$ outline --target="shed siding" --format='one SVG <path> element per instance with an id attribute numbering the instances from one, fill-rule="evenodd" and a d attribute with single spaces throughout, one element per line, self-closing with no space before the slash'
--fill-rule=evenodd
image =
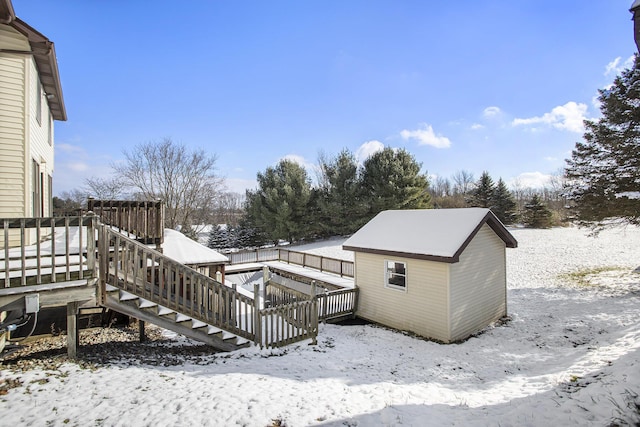
<path id="1" fill-rule="evenodd" d="M 505 243 L 485 223 L 469 244 L 460 257 L 460 262 L 451 265 L 451 341 L 461 340 L 478 331 L 506 314 L 506 261 L 505 257 L 506 247 Z"/>
<path id="2" fill-rule="evenodd" d="M 448 296 L 447 287 L 449 272 L 449 266 L 443 263 L 355 252 L 356 283 L 360 290 L 357 316 L 397 329 L 410 331 L 419 335 L 447 342 L 449 337 L 448 322 Z M 407 266 L 407 291 L 385 288 L 385 260 L 405 262 Z"/>

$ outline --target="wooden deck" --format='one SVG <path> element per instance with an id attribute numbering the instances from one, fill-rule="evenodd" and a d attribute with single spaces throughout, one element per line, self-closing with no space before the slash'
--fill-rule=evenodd
<path id="1" fill-rule="evenodd" d="M 353 263 L 345 261 L 279 249 L 269 249 L 234 254 L 234 263 L 227 268 L 228 273 L 268 269 L 279 276 L 291 278 L 313 286 L 314 292 L 299 293 L 271 280 L 262 288 L 280 296 L 265 307 L 266 294 L 261 294 L 259 285 L 250 296 L 233 286 L 228 286 L 175 261 L 162 254 L 160 245 L 162 206 L 156 203 L 109 201 L 93 201 L 92 206 L 104 216 L 105 220 L 91 213 L 77 217 L 0 219 L 3 230 L 0 246 L 0 311 L 12 309 L 28 294 L 39 294 L 40 306 L 67 306 L 68 321 L 69 357 L 75 357 L 77 341 L 77 314 L 80 306 L 87 301 L 117 310 L 145 321 L 156 321 L 166 327 L 197 337 L 196 330 L 206 331 L 206 343 L 220 343 L 220 348 L 227 350 L 237 348 L 229 344 L 230 333 L 238 345 L 248 340 L 264 347 L 276 347 L 307 339 L 316 340 L 319 318 L 324 320 L 344 316 L 352 316 L 357 305 L 357 291 L 353 283 Z M 9 247 L 17 235 L 21 245 Z M 185 319 L 189 319 L 193 326 L 185 329 Z M 155 243 L 158 251 L 149 247 L 148 243 Z M 167 310 L 176 315 L 167 317 Z"/>

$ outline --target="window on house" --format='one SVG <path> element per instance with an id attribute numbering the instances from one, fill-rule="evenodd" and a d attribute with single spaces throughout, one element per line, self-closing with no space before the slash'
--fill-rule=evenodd
<path id="1" fill-rule="evenodd" d="M 51 175 L 47 175 L 48 203 L 48 216 L 53 216 L 53 195 L 52 197 L 53 191 L 53 180 Z"/>
<path id="2" fill-rule="evenodd" d="M 38 125 L 41 125 L 42 119 L 42 95 L 43 97 L 41 83 L 39 79 L 37 79 L 36 96 L 36 118 Z"/>
<path id="3" fill-rule="evenodd" d="M 47 113 L 48 119 L 48 142 L 51 147 L 53 144 L 53 121 L 48 109 L 47 108 L 48 114 Z"/>
<path id="4" fill-rule="evenodd" d="M 385 279 L 386 287 L 397 289 L 406 290 L 407 281 L 406 280 L 406 263 L 402 262 L 392 261 L 385 261 Z"/>
<path id="5" fill-rule="evenodd" d="M 37 217 L 41 216 L 41 189 L 42 191 L 40 176 L 40 166 L 36 160 L 32 160 L 32 216 Z"/>

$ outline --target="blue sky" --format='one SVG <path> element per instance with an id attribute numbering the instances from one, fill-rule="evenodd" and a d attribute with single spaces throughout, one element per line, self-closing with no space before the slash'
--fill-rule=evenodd
<path id="1" fill-rule="evenodd" d="M 558 171 L 583 133 L 582 119 L 599 117 L 594 101 L 598 89 L 607 86 L 635 51 L 629 0 L 372 1 L 192 1 L 186 2 L 14 0 L 16 14 L 55 42 L 68 117 L 68 122 L 56 122 L 55 193 L 79 187 L 87 176 L 108 176 L 111 164 L 137 144 L 169 137 L 192 148 L 201 148 L 218 156 L 218 173 L 225 177 L 229 190 L 241 192 L 255 186 L 255 175 L 287 156 L 307 166 L 311 176 L 320 151 L 334 155 L 345 147 L 362 157 L 384 146 L 407 148 L 430 175 L 448 177 L 463 168 L 477 176 L 486 169 L 493 177 L 533 185 L 541 183 L 547 175 Z"/>

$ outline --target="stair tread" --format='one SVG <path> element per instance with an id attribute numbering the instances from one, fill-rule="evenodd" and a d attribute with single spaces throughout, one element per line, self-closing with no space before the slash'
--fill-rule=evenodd
<path id="1" fill-rule="evenodd" d="M 175 321 L 177 323 L 188 321 L 193 319 L 192 318 L 181 313 L 177 312 L 177 313 Z"/>
<path id="2" fill-rule="evenodd" d="M 134 300 L 139 298 L 139 297 L 133 294 L 123 290 L 120 290 L 120 294 L 119 297 L 120 301 L 129 301 Z"/>
<path id="3" fill-rule="evenodd" d="M 149 308 L 157 306 L 158 304 L 148 300 L 141 298 L 140 299 L 140 303 L 139 308 Z"/>
<path id="4" fill-rule="evenodd" d="M 166 307 L 159 305 L 158 312 L 158 316 L 162 316 L 167 315 L 172 313 L 176 313 L 174 311 Z"/>
<path id="5" fill-rule="evenodd" d="M 192 328 L 195 329 L 203 328 L 204 327 L 208 325 L 204 322 L 200 321 L 196 319 L 192 319 Z"/>

